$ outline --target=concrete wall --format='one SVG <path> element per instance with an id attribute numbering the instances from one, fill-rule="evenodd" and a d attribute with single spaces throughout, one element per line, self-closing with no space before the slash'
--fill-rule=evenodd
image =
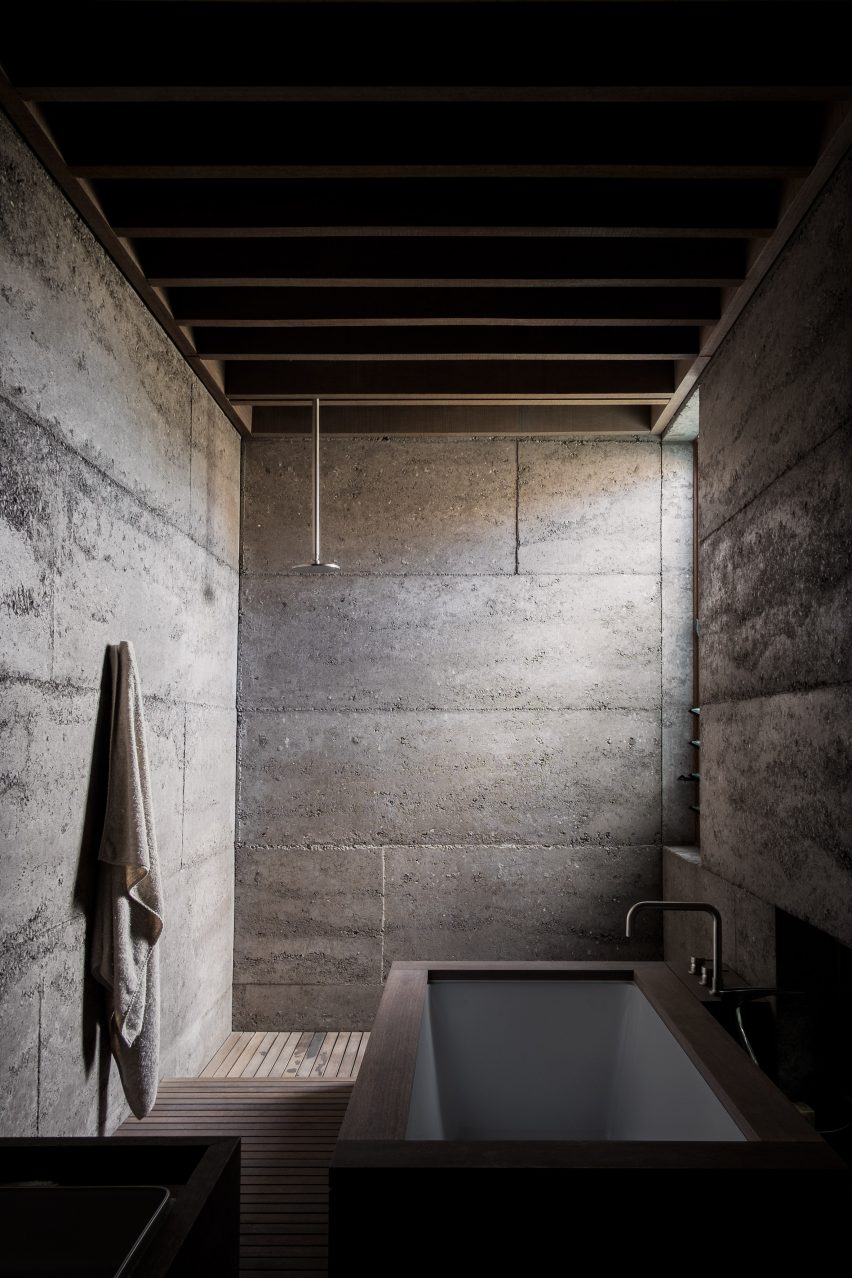
<path id="1" fill-rule="evenodd" d="M 847 156 L 709 367 L 701 386 L 699 458 L 701 755 L 702 865 L 726 890 L 802 918 L 846 945 L 852 944 L 852 647 L 850 640 L 852 536 L 852 160 Z M 751 951 L 739 941 L 734 954 L 743 972 L 769 969 L 763 939 Z"/>
<path id="2" fill-rule="evenodd" d="M 485 437 L 334 437 L 324 439 L 324 552 L 343 566 L 338 576 L 305 578 L 291 570 L 310 553 L 310 454 L 305 437 L 254 438 L 245 447 L 239 686 L 239 776 L 235 956 L 235 1027 L 368 1026 L 393 959 L 614 957 L 624 952 L 623 917 L 631 901 L 660 891 L 662 706 L 661 535 L 665 524 L 672 601 L 681 600 L 691 561 L 691 468 L 689 447 L 665 451 L 649 439 L 571 442 Z M 671 622 L 664 655 L 674 684 L 683 654 L 684 618 Z M 651 919 L 643 941 L 629 952 L 653 956 L 660 938 Z M 682 798 L 667 783 L 667 810 L 680 821 Z M 673 724 L 685 712 L 666 700 Z"/>
<path id="3" fill-rule="evenodd" d="M 10 126 L 0 116 L 0 448 L 0 535 L 3 575 L 0 590 L 0 709 L 2 961 L 0 965 L 0 1064 L 3 1080 L 1 1134 L 77 1135 L 110 1130 L 127 1111 L 98 1030 L 100 991 L 87 976 L 86 944 L 103 777 L 103 732 L 96 736 L 105 645 L 124 639 L 134 641 L 143 682 L 166 916 L 162 940 L 163 1074 L 196 1073 L 231 1028 L 236 627 L 238 591 L 239 441 L 233 429 Z"/>

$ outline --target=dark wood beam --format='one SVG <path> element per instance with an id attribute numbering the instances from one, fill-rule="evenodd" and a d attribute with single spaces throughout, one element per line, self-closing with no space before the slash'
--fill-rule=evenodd
<path id="1" fill-rule="evenodd" d="M 72 176 L 50 137 L 34 112 L 20 101 L 4 71 L 0 67 L 0 104 L 38 158 L 57 183 L 121 272 L 166 333 L 180 353 L 190 364 L 199 379 L 239 433 L 245 435 L 250 433 L 245 414 L 236 409 L 230 402 L 210 369 L 197 356 L 191 340 L 177 322 L 160 294 L 145 277 L 134 256 L 115 233 L 98 204 L 80 181 Z"/>
<path id="2" fill-rule="evenodd" d="M 698 352 L 699 334 L 698 327 L 573 327 L 443 326 L 414 327 L 272 328 L 195 328 L 193 334 L 198 353 L 206 358 L 222 360 L 263 360 L 344 359 L 384 360 L 407 358 L 438 360 L 476 357 L 483 359 L 568 359 L 671 360 L 689 358 Z"/>
<path id="3" fill-rule="evenodd" d="M 473 239 L 487 238 L 604 239 L 736 239 L 751 241 L 769 239 L 775 224 L 753 225 L 743 223 L 727 226 L 676 226 L 629 224 L 615 226 L 579 225 L 446 224 L 441 226 L 420 224 L 373 224 L 366 226 L 341 222 L 332 226 L 311 225 L 203 226 L 198 225 L 168 226 L 116 224 L 114 230 L 123 237 L 135 240 L 232 240 L 319 239 L 323 241 L 339 238 L 393 238 L 422 239 L 447 237 Z"/>
<path id="4" fill-rule="evenodd" d="M 483 406 L 472 408 L 468 405 L 343 405 L 333 400 L 323 404 L 322 434 L 395 434 L 580 435 L 633 436 L 650 434 L 652 409 L 645 405 L 586 405 L 568 404 L 549 406 L 521 404 Z M 259 405 L 253 413 L 253 435 L 308 434 L 311 429 L 312 410 L 309 404 Z"/>
<path id="5" fill-rule="evenodd" d="M 671 85 L 629 84 L 593 85 L 531 85 L 505 84 L 482 85 L 284 84 L 192 84 L 52 83 L 31 81 L 19 84 L 18 93 L 24 101 L 48 103 L 332 103 L 344 104 L 369 103 L 393 104 L 404 103 L 708 103 L 723 102 L 772 103 L 841 101 L 852 96 L 852 84 L 847 74 L 827 83 L 814 78 L 795 83 L 715 83 Z"/>
<path id="6" fill-rule="evenodd" d="M 455 361 L 439 362 L 399 360 L 385 363 L 368 361 L 235 361 L 225 364 L 225 390 L 235 402 L 258 403 L 316 395 L 354 397 L 397 396 L 547 397 L 625 399 L 640 402 L 665 402 L 675 389 L 673 364 L 659 361 L 504 361 Z"/>
<path id="7" fill-rule="evenodd" d="M 105 180 L 97 184 L 98 195 L 112 224 L 120 233 L 135 234 L 167 229 L 216 228 L 224 232 L 236 230 L 352 226 L 379 229 L 385 227 L 593 226 L 617 231 L 621 227 L 678 228 L 775 228 L 782 187 L 779 182 L 750 180 L 718 183 L 575 178 L 509 179 L 334 179 L 283 181 L 153 181 Z"/>
<path id="8" fill-rule="evenodd" d="M 515 165 L 535 173 L 537 166 L 582 166 L 582 175 L 595 176 L 595 166 L 661 172 L 730 173 L 740 176 L 809 166 L 816 160 L 825 105 L 821 103 L 714 103 L 633 103 L 617 104 L 478 102 L 396 104 L 391 129 L 385 104 L 191 103 L 52 103 L 42 107 L 67 163 L 75 170 L 97 176 L 100 166 L 127 166 L 131 176 L 144 165 L 164 174 L 202 172 L 211 177 L 210 165 L 247 176 L 247 166 L 288 166 L 286 171 L 320 175 L 366 165 L 375 173 L 403 165 L 408 173 L 422 166 L 499 167 Z"/>
<path id="9" fill-rule="evenodd" d="M 291 289 L 253 288 L 202 288 L 172 289 L 168 297 L 177 322 L 187 325 L 237 327 L 301 327 L 308 326 L 441 324 L 571 326 L 603 325 L 700 325 L 717 321 L 720 313 L 720 290 L 711 288 L 611 288 L 599 289 L 565 288 L 511 289 L 405 288 L 305 288 Z"/>
<path id="10" fill-rule="evenodd" d="M 447 239 L 346 239 L 297 241 L 148 241 L 137 246 L 140 259 L 150 283 L 163 287 L 221 286 L 286 286 L 311 284 L 327 286 L 460 285 L 496 287 L 597 286 L 734 287 L 746 276 L 745 242 L 730 240 L 612 240 L 478 239 Z"/>
<path id="11" fill-rule="evenodd" d="M 804 164 L 700 164 L 696 163 L 640 164 L 595 163 L 555 164 L 312 164 L 217 164 L 97 163 L 70 166 L 74 176 L 98 180 L 169 181 L 345 180 L 350 181 L 436 179 L 548 179 L 579 179 L 739 181 L 770 181 L 805 177 L 811 166 Z"/>
<path id="12" fill-rule="evenodd" d="M 842 5 L 817 0 L 735 6 L 698 0 L 676 6 L 668 3 L 457 3 L 447 4 L 185 3 L 121 5 L 85 2 L 50 6 L 48 21 L 43 5 L 8 5 L 3 22 L 12 80 L 36 96 L 77 91 L 107 93 L 105 100 L 163 100 L 188 95 L 224 100 L 260 94 L 260 101 L 331 96 L 347 102 L 379 94 L 382 100 L 462 100 L 508 92 L 554 100 L 697 100 L 799 98 L 849 85 L 849 62 Z M 733 16 L 743 10 L 768 11 L 756 41 L 751 30 Z M 396 67 L 401 87 L 387 84 Z"/>

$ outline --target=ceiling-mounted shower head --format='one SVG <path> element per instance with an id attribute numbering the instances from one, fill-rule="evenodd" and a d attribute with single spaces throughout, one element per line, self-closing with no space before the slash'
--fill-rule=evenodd
<path id="1" fill-rule="evenodd" d="M 294 565 L 292 569 L 301 573 L 322 575 L 331 574 L 340 571 L 338 563 L 329 561 L 325 562 L 321 560 L 320 551 L 320 468 L 319 445 L 319 398 L 314 398 L 313 403 L 312 436 L 313 472 L 313 488 L 312 507 L 313 529 L 313 558 L 311 562 Z"/>

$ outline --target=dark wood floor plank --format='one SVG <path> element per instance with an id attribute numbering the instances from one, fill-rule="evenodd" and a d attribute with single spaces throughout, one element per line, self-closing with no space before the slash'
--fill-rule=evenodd
<path id="1" fill-rule="evenodd" d="M 319 1078 L 220 1076 L 164 1081 L 154 1111 L 142 1122 L 130 1118 L 119 1130 L 120 1135 L 241 1135 L 241 1278 L 268 1278 L 272 1274 L 311 1278 L 327 1273 L 328 1215 L 328 1167 L 353 1083 Z M 254 1059 L 256 1071 L 259 1051 L 279 1046 L 281 1041 L 264 1035 L 242 1035 L 218 1056 L 220 1070 L 230 1057 L 229 1070 L 241 1056 L 248 1067 Z M 327 1069 L 336 1036 L 306 1032 L 301 1038 L 298 1068 L 307 1060 L 313 1069 L 323 1044 L 329 1055 L 321 1067 Z M 355 1066 L 359 1048 L 365 1048 L 367 1035 L 358 1035 L 347 1067 Z M 334 1064 L 343 1064 L 342 1053 Z"/>

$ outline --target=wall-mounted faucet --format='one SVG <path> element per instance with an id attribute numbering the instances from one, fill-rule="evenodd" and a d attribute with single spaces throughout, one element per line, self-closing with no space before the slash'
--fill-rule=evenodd
<path id="1" fill-rule="evenodd" d="M 722 922 L 720 912 L 710 903 L 683 901 L 641 901 L 634 904 L 629 910 L 626 917 L 625 932 L 627 938 L 631 939 L 633 919 L 640 912 L 648 910 L 703 912 L 709 914 L 713 921 L 713 956 L 709 987 L 711 994 L 720 994 L 722 990 Z"/>

